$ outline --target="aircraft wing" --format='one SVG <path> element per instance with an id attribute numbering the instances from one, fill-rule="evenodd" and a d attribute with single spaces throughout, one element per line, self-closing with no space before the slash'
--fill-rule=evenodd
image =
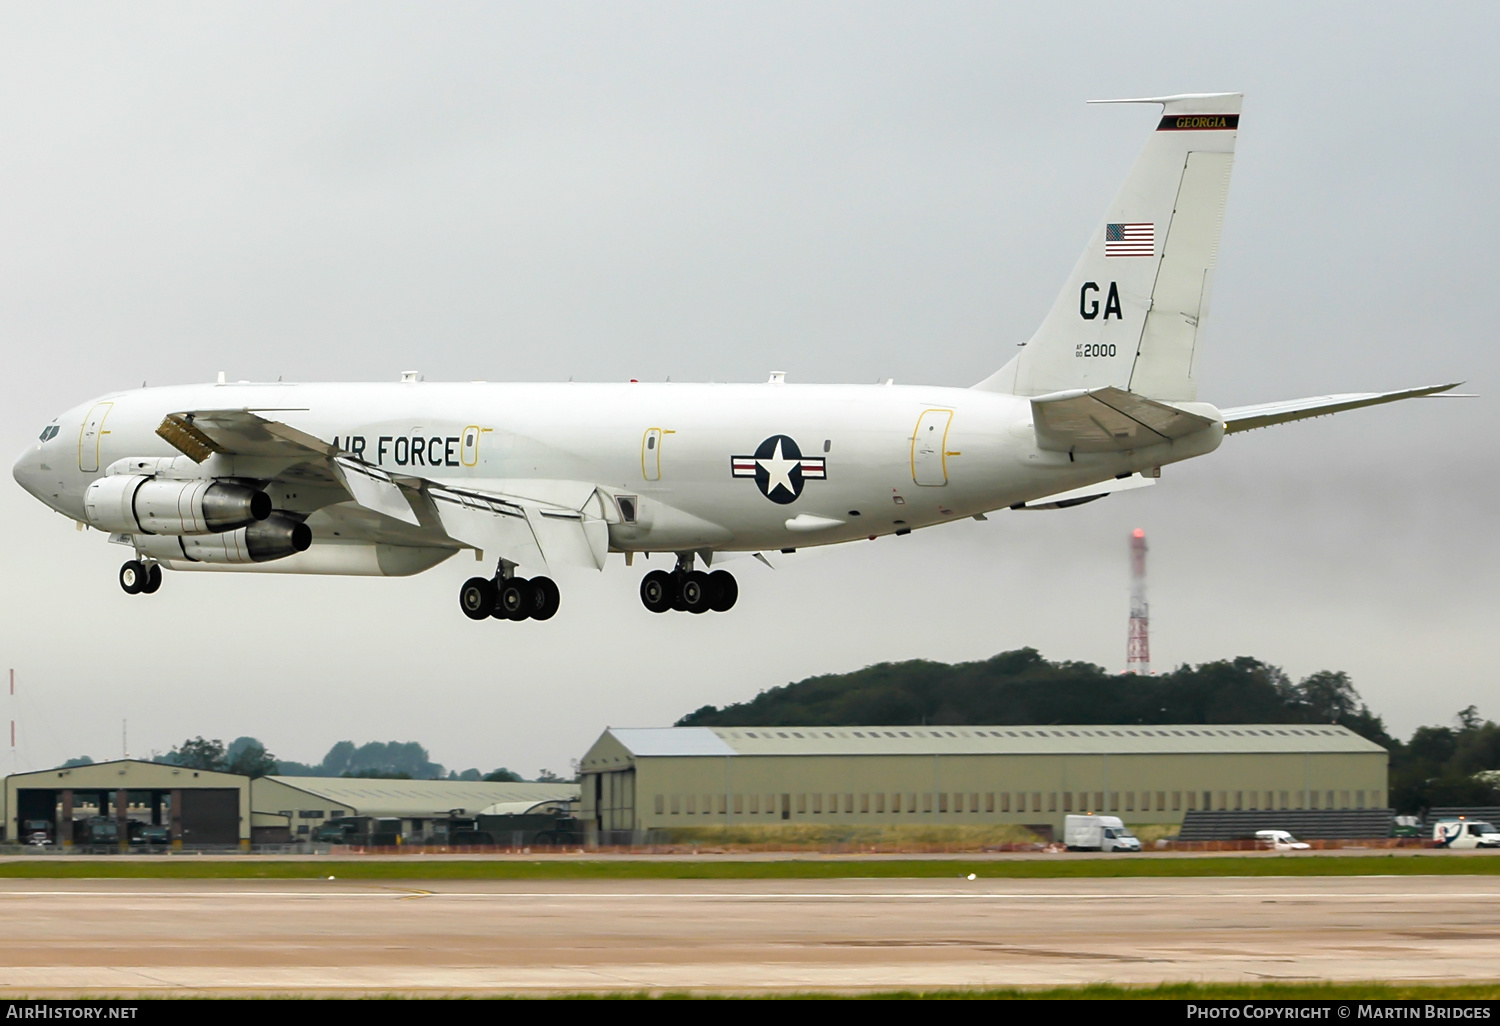
<path id="1" fill-rule="evenodd" d="M 215 454 L 270 458 L 307 458 L 311 456 L 333 457 L 337 451 L 333 445 L 283 423 L 261 417 L 258 412 L 246 409 L 188 411 L 166 415 L 156 433 L 198 464 Z"/>
<path id="2" fill-rule="evenodd" d="M 1211 419 L 1111 386 L 1101 388 L 1060 392 L 1036 397 L 1031 400 L 1035 433 L 1040 448 L 1053 451 L 1092 452 L 1114 452 L 1134 449 L 1187 435 L 1212 425 Z"/>
<path id="3" fill-rule="evenodd" d="M 594 503 L 597 487 L 589 482 L 517 481 L 517 494 L 457 488 L 412 474 L 388 471 L 340 450 L 331 443 L 261 414 L 279 411 L 238 409 L 193 411 L 168 414 L 156 433 L 197 463 L 216 455 L 286 461 L 290 464 L 320 464 L 358 506 L 417 528 L 434 542 L 455 542 L 524 564 L 566 564 L 602 569 L 608 550 L 608 524 L 603 518 L 584 511 L 593 502 L 602 514 L 604 502 Z"/>
<path id="4" fill-rule="evenodd" d="M 1452 383 L 1443 385 L 1426 386 L 1386 392 L 1354 393 L 1320 396 L 1226 409 L 1221 411 L 1224 418 L 1226 434 L 1235 433 L 1292 421 L 1328 415 L 1357 408 L 1382 404 L 1415 397 L 1438 396 L 1445 398 L 1467 398 L 1457 394 L 1443 395 L 1462 383 Z"/>

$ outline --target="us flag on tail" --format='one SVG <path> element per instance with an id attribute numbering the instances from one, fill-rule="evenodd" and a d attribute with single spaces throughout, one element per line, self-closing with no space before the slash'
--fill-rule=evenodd
<path id="1" fill-rule="evenodd" d="M 1108 223 L 1106 228 L 1105 245 L 1105 257 L 1113 257 L 1154 256 L 1154 223 Z"/>

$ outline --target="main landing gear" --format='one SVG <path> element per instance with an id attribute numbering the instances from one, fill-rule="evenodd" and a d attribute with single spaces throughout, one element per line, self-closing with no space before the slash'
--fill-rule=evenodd
<path id="1" fill-rule="evenodd" d="M 543 620 L 550 619 L 558 610 L 560 603 L 559 589 L 553 580 L 545 576 L 528 579 L 502 574 L 490 579 L 475 577 L 465 582 L 460 591 L 460 605 L 465 615 L 474 620 L 496 619 L 517 621 L 529 619 Z"/>
<path id="2" fill-rule="evenodd" d="M 163 576 L 161 566 L 153 562 L 148 564 L 137 560 L 130 560 L 123 564 L 119 572 L 119 579 L 122 589 L 128 594 L 153 594 L 160 588 Z"/>
<path id="3" fill-rule="evenodd" d="M 640 590 L 642 603 L 651 612 L 662 613 L 675 609 L 696 614 L 728 611 L 735 604 L 738 594 L 737 580 L 728 572 L 721 570 L 708 573 L 691 569 L 691 561 L 680 560 L 677 569 L 672 572 L 658 570 L 650 572 L 643 578 Z"/>

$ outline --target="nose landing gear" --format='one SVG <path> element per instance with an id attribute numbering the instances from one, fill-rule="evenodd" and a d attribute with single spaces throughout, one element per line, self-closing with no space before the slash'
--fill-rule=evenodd
<path id="1" fill-rule="evenodd" d="M 129 560 L 120 567 L 119 579 L 122 589 L 128 594 L 153 594 L 160 588 L 162 581 L 162 570 L 160 565 L 154 562 L 148 564 L 138 560 Z"/>
<path id="2" fill-rule="evenodd" d="M 643 578 L 640 589 L 641 600 L 646 609 L 654 613 L 663 613 L 673 609 L 699 614 L 711 611 L 724 612 L 732 608 L 738 597 L 737 581 L 729 572 L 721 570 L 708 573 L 691 569 L 691 559 L 679 559 L 678 568 L 671 573 L 660 570 L 652 571 Z"/>

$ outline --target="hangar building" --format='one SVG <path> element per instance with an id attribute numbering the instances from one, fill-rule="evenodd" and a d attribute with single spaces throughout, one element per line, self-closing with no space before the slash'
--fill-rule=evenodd
<path id="1" fill-rule="evenodd" d="M 146 821 L 169 830 L 171 839 L 202 845 L 249 845 L 251 838 L 252 811 L 250 777 L 135 760 L 114 761 L 10 775 L 5 782 L 5 837 L 21 841 L 36 828 L 44 829 L 56 844 L 69 847 L 76 842 L 112 844 L 129 837 L 129 823 Z"/>
<path id="2" fill-rule="evenodd" d="M 767 727 L 607 729 L 581 760 L 581 817 L 599 844 L 640 842 L 649 830 L 674 827 L 791 822 L 837 824 L 1015 824 L 1049 829 L 1059 837 L 1066 813 L 1115 813 L 1131 824 L 1179 824 L 1189 809 L 1382 809 L 1387 802 L 1387 750 L 1340 726 L 1291 724 L 1143 725 Z"/>
<path id="3" fill-rule="evenodd" d="M 329 819 L 360 817 L 394 821 L 389 831 L 413 840 L 434 833 L 438 823 L 457 817 L 474 818 L 500 803 L 518 803 L 528 807 L 540 802 L 577 800 L 578 784 L 549 783 L 268 776 L 251 782 L 252 802 L 257 818 L 275 816 L 287 831 L 282 836 L 293 841 L 305 840 Z"/>
<path id="4" fill-rule="evenodd" d="M 4 838 L 22 842 L 32 832 L 43 831 L 58 845 L 89 844 L 94 846 L 127 843 L 142 824 L 166 828 L 168 840 L 193 847 L 307 841 L 326 820 L 348 817 L 390 821 L 390 831 L 412 839 L 432 833 L 439 822 L 457 817 L 473 818 L 498 803 L 576 801 L 578 784 L 270 776 L 261 778 L 134 760 L 117 761 L 15 774 L 4 780 Z"/>

